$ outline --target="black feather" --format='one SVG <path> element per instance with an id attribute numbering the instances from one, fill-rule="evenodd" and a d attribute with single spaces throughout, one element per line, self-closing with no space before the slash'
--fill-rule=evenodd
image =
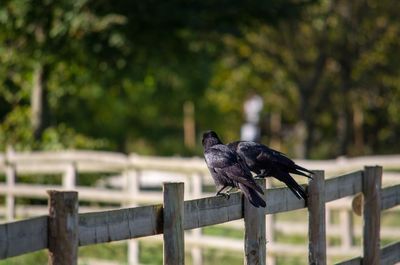
<path id="1" fill-rule="evenodd" d="M 266 204 L 262 197 L 255 191 L 252 189 L 240 183 L 239 182 L 239 187 L 243 192 L 245 196 L 249 201 L 252 205 L 258 208 L 259 206 L 264 207 L 266 207 Z"/>
<path id="2" fill-rule="evenodd" d="M 215 132 L 209 131 L 203 134 L 202 142 L 204 149 L 204 156 L 207 165 L 216 185 L 220 187 L 233 187 L 240 188 L 248 200 L 256 207 L 264 207 L 266 206 L 265 202 L 257 192 L 264 194 L 262 188 L 257 184 L 253 178 L 249 168 L 239 155 L 235 151 L 230 149 L 225 145 L 221 141 Z"/>
<path id="3" fill-rule="evenodd" d="M 294 193 L 297 198 L 302 199 L 300 198 L 306 199 L 307 197 L 306 191 L 291 177 L 289 173 L 296 174 L 311 178 L 313 173 L 309 170 L 298 165 L 284 154 L 259 143 L 248 141 L 236 141 L 227 145 L 230 149 L 236 151 L 246 164 L 250 170 L 258 175 L 258 177 L 266 177 L 271 176 L 285 183 L 288 187 Z"/>

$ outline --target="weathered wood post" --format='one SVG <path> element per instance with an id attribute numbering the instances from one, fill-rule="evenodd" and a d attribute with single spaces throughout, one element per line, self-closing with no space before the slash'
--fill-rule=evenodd
<path id="1" fill-rule="evenodd" d="M 71 190 L 75 189 L 77 173 L 76 163 L 74 162 L 69 163 L 71 164 L 66 165 L 66 168 L 64 173 L 62 177 L 62 185 L 65 190 Z"/>
<path id="2" fill-rule="evenodd" d="M 163 247 L 164 265 L 184 265 L 184 219 L 183 221 L 184 213 L 184 183 L 163 183 L 163 190 L 164 203 L 163 214 L 163 237 L 164 243 Z"/>
<path id="3" fill-rule="evenodd" d="M 49 265 L 77 265 L 78 243 L 78 193 L 74 191 L 57 191 L 53 190 L 48 192 L 49 196 L 49 214 L 48 231 Z"/>
<path id="4" fill-rule="evenodd" d="M 7 193 L 6 198 L 6 217 L 7 221 L 11 221 L 14 220 L 15 216 L 15 202 L 14 191 L 16 179 L 16 172 L 15 165 L 13 164 L 7 163 L 5 172 L 6 174 Z"/>
<path id="5" fill-rule="evenodd" d="M 348 249 L 352 247 L 354 242 L 353 241 L 354 230 L 353 227 L 353 212 L 347 209 L 341 209 L 340 212 L 340 222 L 341 232 L 340 230 L 341 238 L 341 242 L 342 246 Z"/>
<path id="6" fill-rule="evenodd" d="M 364 170 L 362 192 L 364 196 L 363 209 L 363 264 L 368 265 L 376 265 L 380 264 L 380 218 L 381 196 L 380 192 L 381 188 L 382 171 L 382 167 L 378 166 L 367 166 Z"/>
<path id="7" fill-rule="evenodd" d="M 16 173 L 16 163 L 14 158 L 15 152 L 12 146 L 7 146 L 5 155 L 6 169 L 5 167 L 6 181 L 7 188 L 6 199 L 6 221 L 10 221 L 14 220 L 15 216 L 15 202 L 14 191 L 17 174 Z"/>
<path id="8" fill-rule="evenodd" d="M 273 214 L 269 214 L 267 215 L 266 216 L 266 238 L 267 246 L 270 247 L 274 245 L 275 237 L 275 215 Z M 276 260 L 275 256 L 269 255 L 267 255 L 266 259 L 266 263 L 269 265 L 274 265 L 276 264 Z M 273 188 L 272 183 L 272 179 L 270 178 L 266 178 L 266 188 L 268 189 Z"/>
<path id="9" fill-rule="evenodd" d="M 324 171 L 318 170 L 314 172 L 313 179 L 309 179 L 307 206 L 308 204 L 309 220 L 309 264 L 314 265 L 325 265 L 327 261 L 326 258 L 326 226 L 325 199 L 325 188 Z"/>
<path id="10" fill-rule="evenodd" d="M 266 259 L 266 227 L 265 208 L 260 207 L 258 208 L 254 207 L 243 195 L 244 205 L 244 225 L 245 223 L 244 248 L 245 253 L 244 264 L 247 265 L 265 265 Z M 265 179 L 261 179 L 256 181 L 262 186 L 265 192 Z"/>
<path id="11" fill-rule="evenodd" d="M 128 200 L 124 205 L 126 207 L 137 207 L 136 201 L 139 195 L 140 189 L 140 176 L 141 172 L 139 169 L 129 168 L 122 173 L 125 178 L 126 182 L 126 189 Z M 135 239 L 129 239 L 128 242 L 128 254 L 127 252 L 128 260 L 128 265 L 135 265 L 139 264 L 139 242 Z"/>
<path id="12" fill-rule="evenodd" d="M 203 182 L 201 173 L 197 172 L 195 172 L 191 174 L 190 182 L 191 186 L 191 191 L 190 195 L 192 196 L 192 199 L 197 199 L 201 198 Z M 202 248 L 198 246 L 192 246 L 191 251 L 192 261 L 193 265 L 202 265 L 203 263 L 203 259 Z M 191 235 L 194 239 L 194 240 L 198 241 L 201 239 L 202 235 L 202 228 L 191 229 Z"/>

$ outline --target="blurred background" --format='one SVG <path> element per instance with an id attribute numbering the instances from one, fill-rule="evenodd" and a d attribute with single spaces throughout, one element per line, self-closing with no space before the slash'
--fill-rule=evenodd
<path id="1" fill-rule="evenodd" d="M 240 138 L 240 130 L 245 121 L 244 102 L 256 94 L 262 98 L 263 106 L 259 114 L 260 140 L 298 158 L 326 159 L 343 155 L 351 156 L 392 153 L 399 151 L 400 113 L 399 35 L 400 21 L 397 12 L 400 6 L 396 1 L 357 0 L 350 3 L 346 1 L 182 1 L 41 1 L 3 0 L 0 9 L 0 151 L 11 145 L 17 150 L 96 149 L 157 155 L 201 155 L 200 132 L 211 128 L 217 131 L 225 142 Z"/>
<path id="2" fill-rule="evenodd" d="M 240 138 L 257 140 L 298 159 L 334 159 L 338 157 L 395 154 L 400 151 L 400 16 L 400 2 L 385 0 L 346 0 L 196 1 L 144 1 L 64 0 L 54 1 L 2 0 L 0 6 L 0 152 L 94 150 L 151 156 L 202 156 L 201 135 L 204 130 L 214 129 L 226 143 Z M 121 265 L 126 263 L 126 245 L 87 252 L 93 257 L 110 252 L 108 256 L 118 258 Z M 236 259 L 207 249 L 209 258 L 203 264 L 235 264 Z M 35 177 L 19 175 L 19 182 L 52 184 L 61 182 L 36 173 Z M 76 181 L 89 187 L 104 177 L 91 172 L 86 177 Z M 141 262 L 153 265 L 151 244 L 148 252 L 141 252 Z M 16 202 L 45 205 L 46 201 L 25 199 Z M 277 264 L 304 264 L 297 257 Z M 387 222 L 398 226 L 398 211 Z M 230 234 L 211 229 L 210 234 Z M 305 241 L 296 237 L 285 241 Z M 39 264 L 43 257 L 38 258 L 31 264 Z M 240 252 L 237 263 L 242 264 Z M 234 231 L 233 237 L 242 237 Z"/>

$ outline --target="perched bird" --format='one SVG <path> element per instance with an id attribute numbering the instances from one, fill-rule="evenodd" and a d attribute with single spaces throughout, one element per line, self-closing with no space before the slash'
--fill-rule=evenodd
<path id="1" fill-rule="evenodd" d="M 255 177 L 266 177 L 271 176 L 285 183 L 298 199 L 302 198 L 306 201 L 307 195 L 303 187 L 298 184 L 289 173 L 298 174 L 310 178 L 313 173 L 307 169 L 296 164 L 284 154 L 278 151 L 272 149 L 262 144 L 250 141 L 237 141 L 227 144 L 228 148 L 233 151 L 236 151 L 239 156 L 243 159 L 250 170 L 258 175 Z"/>
<path id="2" fill-rule="evenodd" d="M 227 187 L 230 187 L 229 191 L 235 187 L 241 189 L 245 196 L 254 207 L 265 207 L 266 203 L 263 199 L 257 192 L 264 194 L 262 188 L 255 182 L 249 169 L 240 157 L 235 151 L 230 149 L 225 145 L 221 141 L 214 131 L 208 131 L 203 134 L 202 142 L 204 149 L 204 155 L 206 163 L 217 187 L 220 187 L 216 195 L 224 195 L 229 197 L 229 193 L 225 193 L 221 192 Z"/>

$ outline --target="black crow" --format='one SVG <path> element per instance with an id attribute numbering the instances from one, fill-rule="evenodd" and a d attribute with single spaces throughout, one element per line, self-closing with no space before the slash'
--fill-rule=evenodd
<path id="1" fill-rule="evenodd" d="M 264 194 L 262 188 L 255 182 L 249 169 L 235 151 L 231 150 L 221 142 L 216 133 L 212 131 L 206 131 L 203 135 L 202 143 L 204 148 L 204 155 L 206 163 L 213 178 L 215 183 L 219 189 L 216 195 L 224 195 L 229 197 L 229 193 L 221 193 L 227 187 L 233 188 L 236 187 L 241 189 L 245 196 L 254 207 L 265 207 L 266 203 L 263 199 L 257 192 Z"/>
<path id="2" fill-rule="evenodd" d="M 288 187 L 295 195 L 298 199 L 304 198 L 306 201 L 307 195 L 303 187 L 298 184 L 289 173 L 292 173 L 311 178 L 312 172 L 296 164 L 284 154 L 259 143 L 248 141 L 236 141 L 227 145 L 231 150 L 236 151 L 239 156 L 243 159 L 251 171 L 257 174 L 257 177 L 266 177 L 271 176 L 285 183 Z M 305 173 L 311 174 L 309 176 Z"/>

